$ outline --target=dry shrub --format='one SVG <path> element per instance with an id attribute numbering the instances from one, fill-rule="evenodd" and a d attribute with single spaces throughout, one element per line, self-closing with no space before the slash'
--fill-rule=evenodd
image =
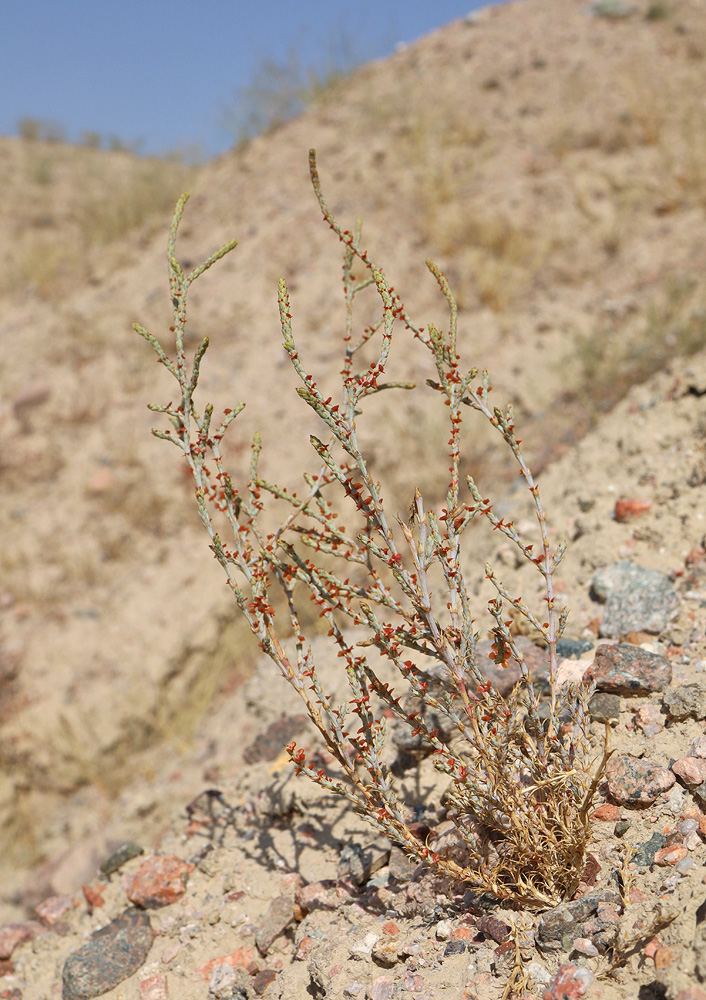
<path id="1" fill-rule="evenodd" d="M 245 404 L 226 409 L 216 427 L 211 404 L 199 412 L 194 403 L 207 338 L 189 361 L 185 352 L 186 301 L 191 284 L 236 245 L 233 240 L 187 275 L 176 259 L 176 236 L 187 196 L 179 200 L 170 233 L 168 255 L 176 355 L 171 359 L 153 335 L 135 325 L 179 385 L 177 402 L 150 408 L 167 416 L 172 429 L 153 432 L 177 447 L 193 473 L 199 515 L 238 605 L 260 645 L 300 696 L 331 758 L 324 768 L 293 742 L 286 748 L 297 771 L 345 799 L 369 823 L 433 869 L 504 900 L 541 909 L 572 895 L 578 883 L 590 830 L 588 816 L 602 766 L 591 776 L 586 690 L 558 685 L 556 648 L 569 612 L 557 606 L 553 579 L 564 549 L 551 543 L 539 492 L 515 434 L 513 410 L 493 407 L 488 373 L 463 369 L 458 351 L 456 303 L 444 276 L 432 262 L 426 262 L 449 306 L 449 330 L 416 326 L 384 276 L 360 246 L 361 232 L 342 229 L 325 204 L 312 150 L 311 177 L 322 215 L 344 247 L 345 327 L 341 394 L 325 397 L 300 356 L 294 336 L 288 289 L 283 279 L 278 286 L 284 348 L 300 380 L 299 397 L 319 416 L 323 433 L 310 438 L 318 462 L 299 490 L 264 479 L 259 472 L 260 436 L 254 438 L 249 476 L 238 482 L 225 468 L 220 444 Z M 436 394 L 447 419 L 448 447 L 434 457 L 448 470 L 445 500 L 434 509 L 415 486 L 407 516 L 389 517 L 384 492 L 359 444 L 358 426 L 368 398 L 381 391 L 404 393 L 415 386 L 388 380 L 387 367 L 395 327 L 420 341 L 433 360 L 427 387 Z M 509 591 L 489 564 L 484 571 L 496 595 L 488 603 L 495 665 L 517 669 L 521 680 L 504 698 L 483 671 L 463 554 L 471 524 L 480 523 L 505 536 L 520 562 L 530 562 L 542 579 L 543 599 L 535 610 Z M 457 832 L 454 850 L 445 855 L 417 839 L 397 787 L 386 742 L 388 718 L 393 716 L 427 747 L 437 769 L 452 781 L 445 798 Z M 487 421 L 514 459 L 530 495 L 536 528 L 520 535 L 512 522 L 498 517 L 471 477 L 460 480 L 462 422 L 471 411 Z M 347 704 L 335 704 L 322 686 L 304 621 L 315 608 L 351 688 Z M 542 698 L 530 675 L 512 620 L 519 616 L 541 639 L 546 651 L 547 697 Z M 357 298 L 377 294 L 378 320 L 360 331 L 353 318 Z M 397 694 L 376 666 L 380 655 L 396 672 L 402 687 Z M 403 694 L 412 695 L 423 710 L 410 710 Z M 374 348 L 373 361 L 361 364 L 362 353 Z M 431 729 L 429 712 L 444 723 Z"/>

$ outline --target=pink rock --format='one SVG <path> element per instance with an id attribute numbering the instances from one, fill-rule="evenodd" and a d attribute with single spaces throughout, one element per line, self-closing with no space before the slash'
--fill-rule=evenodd
<path id="1" fill-rule="evenodd" d="M 593 982 L 595 978 L 592 972 L 586 968 L 578 968 L 574 963 L 564 963 L 559 969 L 551 981 L 548 988 L 543 992 L 543 1000 L 579 1000 Z"/>
<path id="2" fill-rule="evenodd" d="M 108 467 L 102 467 L 95 472 L 91 477 L 88 483 L 87 487 L 89 494 L 98 495 L 107 492 L 112 489 L 115 483 L 114 475 Z"/>
<path id="3" fill-rule="evenodd" d="M 688 849 L 680 844 L 673 844 L 660 849 L 656 852 L 654 858 L 654 864 L 660 866 L 673 866 L 683 859 L 688 856 Z"/>
<path id="4" fill-rule="evenodd" d="M 366 1000 L 389 1000 L 392 994 L 393 982 L 391 978 L 384 976 L 380 976 L 373 980 L 368 986 L 365 994 Z"/>
<path id="5" fill-rule="evenodd" d="M 41 921 L 47 926 L 55 930 L 65 915 L 77 905 L 73 897 L 62 895 L 48 897 L 34 909 Z"/>
<path id="6" fill-rule="evenodd" d="M 295 955 L 295 960 L 302 961 L 306 960 L 317 943 L 308 934 L 301 939 Z"/>
<path id="7" fill-rule="evenodd" d="M 617 822 L 620 818 L 620 810 L 618 806 L 609 803 L 605 803 L 594 810 L 590 818 L 610 822 Z"/>
<path id="8" fill-rule="evenodd" d="M 246 946 L 242 946 L 230 954 L 225 956 L 214 958 L 194 969 L 191 975 L 191 980 L 210 980 L 212 974 L 215 968 L 219 966 L 228 966 L 232 968 L 241 968 L 246 969 L 254 959 L 254 954 L 252 949 Z"/>
<path id="9" fill-rule="evenodd" d="M 15 948 L 25 942 L 32 940 L 36 935 L 45 931 L 45 928 L 39 923 L 35 921 L 29 921 L 20 923 L 10 923 L 0 926 L 0 960 L 5 960 L 10 958 Z"/>
<path id="10" fill-rule="evenodd" d="M 694 756 L 687 756 L 673 763 L 671 769 L 682 781 L 687 788 L 694 788 L 701 784 L 706 778 L 706 759 L 701 758 Z"/>
<path id="11" fill-rule="evenodd" d="M 161 907 L 172 903 L 179 899 L 185 892 L 188 875 L 194 868 L 194 864 L 185 862 L 173 855 L 158 855 L 144 861 L 135 873 L 124 877 L 123 888 L 129 900 L 137 906 L 146 907 Z"/>
<path id="12" fill-rule="evenodd" d="M 651 501 L 634 498 L 619 498 L 615 505 L 614 512 L 615 520 L 622 523 L 626 522 L 645 513 L 650 509 L 652 505 Z"/>
<path id="13" fill-rule="evenodd" d="M 700 758 L 706 758 L 706 735 L 703 735 L 696 738 L 692 743 L 689 749 L 689 756 Z"/>
<path id="14" fill-rule="evenodd" d="M 322 909 L 334 909 L 336 905 L 333 891 L 335 887 L 334 880 L 324 880 L 313 882 L 298 889 L 295 894 L 295 901 L 306 913 Z"/>
<path id="15" fill-rule="evenodd" d="M 162 974 L 156 974 L 145 979 L 140 982 L 139 987 L 140 1000 L 169 1000 L 166 976 Z"/>

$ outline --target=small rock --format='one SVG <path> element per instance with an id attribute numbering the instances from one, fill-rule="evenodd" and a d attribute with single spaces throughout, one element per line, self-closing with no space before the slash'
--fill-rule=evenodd
<path id="1" fill-rule="evenodd" d="M 373 948 L 379 939 L 379 936 L 373 932 L 369 932 L 365 937 L 355 942 L 350 946 L 349 951 L 352 958 L 357 959 L 362 959 L 371 955 Z"/>
<path id="2" fill-rule="evenodd" d="M 654 956 L 655 970 L 662 970 L 671 966 L 675 960 L 678 954 L 678 949 L 664 946 L 660 946 L 657 950 Z"/>
<path id="3" fill-rule="evenodd" d="M 615 824 L 614 831 L 614 835 L 619 838 L 622 838 L 627 832 L 630 828 L 631 824 L 629 820 L 620 820 Z"/>
<path id="4" fill-rule="evenodd" d="M 450 920 L 440 920 L 436 926 L 435 935 L 438 941 L 448 941 L 451 937 L 452 929 L 452 925 Z"/>
<path id="5" fill-rule="evenodd" d="M 693 857 L 687 856 L 682 859 L 675 864 L 675 870 L 681 875 L 685 875 L 695 867 L 696 863 Z"/>
<path id="6" fill-rule="evenodd" d="M 570 950 L 576 938 L 585 936 L 582 932 L 583 923 L 597 913 L 599 905 L 603 903 L 617 904 L 618 900 L 617 894 L 609 890 L 590 892 L 579 898 L 559 905 L 545 912 L 540 919 L 537 930 L 537 942 L 541 950 L 549 951 Z"/>
<path id="7" fill-rule="evenodd" d="M 447 942 L 444 951 L 444 956 L 448 956 L 456 954 L 461 954 L 465 952 L 467 946 L 465 942 L 461 940 L 451 940 Z"/>
<path id="8" fill-rule="evenodd" d="M 57 931 L 61 926 L 63 918 L 69 911 L 76 907 L 76 902 L 72 897 L 64 895 L 55 895 L 47 898 L 35 908 L 35 912 L 46 926 Z"/>
<path id="9" fill-rule="evenodd" d="M 555 976 L 551 979 L 548 987 L 542 994 L 543 1000 L 579 1000 L 594 981 L 595 976 L 588 968 L 579 968 L 571 962 L 561 965 Z"/>
<path id="10" fill-rule="evenodd" d="M 153 942 L 155 934 L 147 914 L 132 907 L 92 935 L 88 942 L 67 958 L 63 968 L 62 979 L 63 988 L 62 1000 L 89 1000 L 109 991 L 134 973 L 144 964 Z"/>
<path id="11" fill-rule="evenodd" d="M 0 960 L 9 959 L 17 946 L 31 940 L 38 934 L 45 932 L 45 927 L 35 921 L 10 923 L 0 926 Z"/>
<path id="12" fill-rule="evenodd" d="M 107 876 L 112 874 L 117 871 L 130 860 L 144 853 L 144 848 L 134 843 L 125 843 L 106 859 L 100 866 L 101 873 Z"/>
<path id="13" fill-rule="evenodd" d="M 640 867 L 651 867 L 654 862 L 655 856 L 658 850 L 662 849 L 666 843 L 666 837 L 658 832 L 654 832 L 649 841 L 636 845 L 631 854 L 630 860 L 630 864 Z"/>
<path id="14" fill-rule="evenodd" d="M 162 974 L 156 974 L 140 981 L 139 988 L 140 1000 L 169 1000 L 166 976 Z"/>
<path id="15" fill-rule="evenodd" d="M 365 987 L 365 984 L 359 981 L 354 981 L 344 986 L 342 992 L 342 996 L 348 1000 L 354 1000 L 354 998 L 358 997 Z"/>
<path id="16" fill-rule="evenodd" d="M 618 806 L 609 803 L 605 803 L 597 808 L 593 811 L 590 818 L 602 821 L 615 822 L 619 820 L 620 816 L 620 810 Z"/>
<path id="17" fill-rule="evenodd" d="M 580 659 L 593 648 L 594 643 L 590 640 L 571 639 L 562 637 L 556 644 L 556 650 L 557 656 L 561 659 Z"/>
<path id="18" fill-rule="evenodd" d="M 395 965 L 400 959 L 398 942 L 389 936 L 385 936 L 376 941 L 372 949 L 371 954 L 372 959 L 378 964 L 389 968 Z"/>
<path id="19" fill-rule="evenodd" d="M 81 886 L 89 914 L 93 913 L 94 909 L 102 907 L 104 902 L 102 891 L 105 887 L 105 883 L 98 883 L 91 885 L 85 884 Z"/>
<path id="20" fill-rule="evenodd" d="M 295 901 L 304 913 L 309 913 L 316 910 L 335 909 L 337 904 L 335 892 L 335 880 L 327 879 L 304 885 L 295 892 Z"/>
<path id="21" fill-rule="evenodd" d="M 94 473 L 90 478 L 87 484 L 87 491 L 90 495 L 97 496 L 108 492 L 115 487 L 115 478 L 113 472 L 107 466 L 103 466 Z"/>
<path id="22" fill-rule="evenodd" d="M 478 928 L 485 936 L 490 938 L 499 944 L 506 942 L 510 935 L 510 928 L 500 920 L 490 915 L 483 915 L 478 921 Z"/>
<path id="23" fill-rule="evenodd" d="M 661 848 L 655 852 L 654 859 L 654 864 L 658 866 L 673 866 L 683 859 L 688 856 L 688 849 L 680 844 L 672 844 Z"/>
<path id="24" fill-rule="evenodd" d="M 645 806 L 651 804 L 662 794 L 670 789 L 676 780 L 675 776 L 670 770 L 646 761 L 624 754 L 613 757 L 608 763 L 606 773 L 609 795 L 617 803 L 623 805 Z"/>
<path id="25" fill-rule="evenodd" d="M 254 961 L 254 954 L 251 948 L 246 946 L 241 946 L 232 953 L 228 955 L 218 957 L 211 959 L 202 965 L 195 968 L 190 976 L 193 981 L 202 980 L 211 980 L 215 971 L 220 967 L 224 967 L 234 969 L 246 969 Z"/>
<path id="26" fill-rule="evenodd" d="M 258 925 L 255 936 L 255 942 L 261 954 L 266 955 L 273 942 L 284 932 L 289 925 L 295 922 L 294 899 L 289 895 L 281 895 L 271 900 L 266 913 Z"/>
<path id="27" fill-rule="evenodd" d="M 616 502 L 614 509 L 614 519 L 620 523 L 624 523 L 640 516 L 650 510 L 652 505 L 651 501 L 638 499 L 619 498 Z"/>
<path id="28" fill-rule="evenodd" d="M 689 749 L 689 756 L 698 757 L 696 758 L 706 759 L 706 736 L 703 735 L 696 738 L 692 743 Z"/>
<path id="29" fill-rule="evenodd" d="M 156 908 L 171 904 L 180 898 L 185 892 L 188 875 L 195 867 L 192 863 L 186 862 L 174 855 L 156 855 L 143 862 L 135 873 L 125 876 L 123 883 L 124 890 L 129 900 L 136 905 L 145 908 Z"/>
<path id="30" fill-rule="evenodd" d="M 589 711 L 591 719 L 598 722 L 613 721 L 619 719 L 621 707 L 621 699 L 619 695 L 601 691 L 597 691 L 591 698 L 589 702 Z"/>
<path id="31" fill-rule="evenodd" d="M 250 975 L 243 968 L 224 965 L 219 965 L 214 968 L 210 977 L 208 994 L 209 1000 L 234 1000 L 252 996 L 251 988 L 252 982 Z"/>
<path id="32" fill-rule="evenodd" d="M 598 632 L 603 637 L 619 638 L 632 632 L 646 632 L 658 635 L 679 612 L 680 601 L 667 576 L 659 571 L 646 569 L 627 560 L 616 562 L 596 572 L 591 581 L 592 593 L 597 599 L 606 602 L 606 610 Z"/>
<path id="33" fill-rule="evenodd" d="M 530 979 L 530 983 L 533 983 L 537 986 L 547 986 L 551 980 L 551 975 L 544 965 L 537 961 L 533 961 L 528 963 L 525 969 Z"/>
<path id="34" fill-rule="evenodd" d="M 637 725 L 648 738 L 654 736 L 664 728 L 664 723 L 660 708 L 656 705 L 652 704 L 647 704 L 641 706 L 638 710 L 635 717 Z"/>
<path id="35" fill-rule="evenodd" d="M 631 644 L 622 643 L 615 645 L 601 644 L 596 651 L 594 662 L 585 675 L 585 681 L 589 683 L 594 682 L 598 691 L 627 695 L 643 695 L 662 690 L 670 683 L 672 676 L 672 667 L 668 660 L 661 655 L 649 652 Z"/>
<path id="36" fill-rule="evenodd" d="M 381 976 L 373 980 L 368 986 L 365 994 L 366 1000 L 388 1000 L 392 995 L 393 981 L 390 977 Z"/>
<path id="37" fill-rule="evenodd" d="M 265 969 L 255 974 L 252 981 L 252 985 L 255 992 L 258 996 L 263 995 L 267 989 L 277 978 L 277 972 L 272 969 Z"/>
<path id="38" fill-rule="evenodd" d="M 694 683 L 673 688 L 666 692 L 662 699 L 662 703 L 667 710 L 670 719 L 681 720 L 691 717 L 697 720 L 706 719 L 706 686 L 702 683 Z"/>
<path id="39" fill-rule="evenodd" d="M 674 772 L 688 789 L 693 789 L 702 783 L 706 778 L 706 760 L 702 758 L 692 757 L 686 757 L 674 762 L 671 767 Z"/>
<path id="40" fill-rule="evenodd" d="M 349 843 L 342 851 L 337 868 L 339 878 L 351 877 L 357 885 L 363 885 L 371 878 L 374 873 L 389 863 L 391 850 L 389 842 L 384 838 L 380 838 L 363 849 L 358 843 Z"/>
<path id="41" fill-rule="evenodd" d="M 593 943 L 590 938 L 576 938 L 573 943 L 573 951 L 588 957 L 595 957 L 599 955 L 599 951 Z"/>

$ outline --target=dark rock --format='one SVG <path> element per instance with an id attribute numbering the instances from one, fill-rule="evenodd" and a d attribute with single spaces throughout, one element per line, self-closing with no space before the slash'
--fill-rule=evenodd
<path id="1" fill-rule="evenodd" d="M 382 838 L 363 848 L 355 842 L 346 845 L 342 851 L 337 868 L 339 878 L 351 877 L 357 885 L 363 885 L 371 878 L 374 873 L 389 863 L 391 854 L 391 846 L 387 838 Z"/>
<path id="2" fill-rule="evenodd" d="M 462 955 L 466 949 L 466 941 L 449 941 L 444 950 L 444 955 Z"/>
<path id="3" fill-rule="evenodd" d="M 690 717 L 699 720 L 706 718 L 706 685 L 702 683 L 694 683 L 671 689 L 665 693 L 662 699 L 662 703 L 666 710 L 670 719 L 682 720 Z"/>
<path id="4" fill-rule="evenodd" d="M 86 944 L 67 958 L 63 968 L 62 981 L 63 985 L 62 1000 L 88 1000 L 106 993 L 131 975 L 144 964 L 155 936 L 148 914 L 131 907 L 110 923 L 94 933 Z"/>
<path id="5" fill-rule="evenodd" d="M 270 969 L 264 969 L 253 977 L 252 983 L 254 991 L 258 996 L 263 994 L 269 985 L 277 980 L 277 971 Z"/>
<path id="6" fill-rule="evenodd" d="M 626 820 L 621 820 L 615 823 L 614 830 L 614 835 L 619 838 L 622 838 L 629 829 L 630 829 L 631 825 L 630 821 Z"/>
<path id="7" fill-rule="evenodd" d="M 606 609 L 598 634 L 610 638 L 618 638 L 633 632 L 646 632 L 658 635 L 678 613 L 680 604 L 678 596 L 666 575 L 658 571 L 646 569 L 627 560 L 616 562 L 600 570 L 593 576 L 591 584 L 592 595 L 598 600 L 606 603 Z"/>
<path id="8" fill-rule="evenodd" d="M 592 649 L 594 644 L 591 640 L 585 640 L 565 638 L 561 638 L 556 645 L 556 650 L 558 658 L 579 659 L 586 653 Z"/>
<path id="9" fill-rule="evenodd" d="M 130 860 L 144 853 L 144 848 L 134 843 L 125 843 L 106 859 L 100 866 L 101 873 L 107 876 L 112 874 L 117 871 Z"/>
<path id="10" fill-rule="evenodd" d="M 628 695 L 643 695 L 662 690 L 670 683 L 672 676 L 672 666 L 665 657 L 644 650 L 639 647 L 628 644 L 608 645 L 604 644 L 598 647 L 593 664 L 584 675 L 585 683 L 595 683 L 597 691 Z"/>
<path id="11" fill-rule="evenodd" d="M 273 942 L 295 921 L 294 899 L 292 895 L 280 895 L 271 901 L 265 914 L 257 928 L 255 936 L 255 942 L 262 955 L 266 955 Z"/>
<path id="12" fill-rule="evenodd" d="M 482 915 L 478 921 L 477 927 L 485 936 L 490 938 L 497 943 L 503 943 L 509 939 L 510 933 L 510 928 L 503 922 L 497 918 L 491 915 Z"/>
<path id="13" fill-rule="evenodd" d="M 601 890 L 588 893 L 578 899 L 560 904 L 542 915 L 537 930 L 537 944 L 542 951 L 571 951 L 573 942 L 576 938 L 587 936 L 582 933 L 582 924 L 597 913 L 599 904 L 604 903 L 619 904 L 619 898 L 616 893 L 610 890 Z"/>
<path id="14" fill-rule="evenodd" d="M 651 867 L 654 862 L 655 854 L 666 844 L 667 840 L 666 836 L 658 832 L 652 834 L 649 840 L 635 846 L 630 857 L 630 864 L 640 867 Z"/>
<path id="15" fill-rule="evenodd" d="M 606 768 L 606 774 L 610 798 L 615 802 L 622 805 L 644 806 L 652 804 L 661 794 L 671 788 L 677 779 L 671 770 L 625 754 L 611 758 Z"/>
<path id="16" fill-rule="evenodd" d="M 594 694 L 589 702 L 589 711 L 592 720 L 600 722 L 615 720 L 619 719 L 621 704 L 621 700 L 619 695 L 600 691 Z"/>

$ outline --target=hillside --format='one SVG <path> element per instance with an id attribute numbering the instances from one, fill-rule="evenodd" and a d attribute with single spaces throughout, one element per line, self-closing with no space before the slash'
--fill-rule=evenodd
<path id="1" fill-rule="evenodd" d="M 445 323 L 445 308 L 423 259 L 435 259 L 458 296 L 464 358 L 491 371 L 498 402 L 513 400 L 533 468 L 546 469 L 562 529 L 570 522 L 555 474 L 580 476 L 593 499 L 653 491 L 658 524 L 641 527 L 645 537 L 616 539 L 608 505 L 600 517 L 578 513 L 577 545 L 595 531 L 591 554 L 567 561 L 567 590 L 577 602 L 571 633 L 578 636 L 596 613 L 583 587 L 589 572 L 624 544 L 645 564 L 672 571 L 704 537 L 692 494 L 678 504 L 678 467 L 652 485 L 635 470 L 687 442 L 696 468 L 704 434 L 694 392 L 683 397 L 690 412 L 658 445 L 631 422 L 644 400 L 605 415 L 635 385 L 659 372 L 644 398 L 668 400 L 671 384 L 689 385 L 689 363 L 678 360 L 706 344 L 706 107 L 706 28 L 701 0 L 679 0 L 659 6 L 640 1 L 624 18 L 598 16 L 578 0 L 519 0 L 452 24 L 385 60 L 361 68 L 300 118 L 203 167 L 193 178 L 175 168 L 161 188 L 158 210 L 134 227 L 126 206 L 110 224 L 118 186 L 125 206 L 155 168 L 127 156 L 53 147 L 40 150 L 47 167 L 17 139 L 0 142 L 0 170 L 6 195 L 0 221 L 6 280 L 0 287 L 2 426 L 0 617 L 2 705 L 0 804 L 4 916 L 10 919 L 47 891 L 68 891 L 86 859 L 122 836 L 149 839 L 167 825 L 172 809 L 200 792 L 209 752 L 194 767 L 191 743 L 207 712 L 228 712 L 228 699 L 254 667 L 258 652 L 232 615 L 231 601 L 202 535 L 189 485 L 171 449 L 148 434 L 156 419 L 144 404 L 169 400 L 174 389 L 129 327 L 137 319 L 166 343 L 169 312 L 164 257 L 172 188 L 192 183 L 178 247 L 183 265 L 193 266 L 234 235 L 239 247 L 200 281 L 191 298 L 191 342 L 210 336 L 201 396 L 221 407 L 248 399 L 229 457 L 247 461 L 252 430 L 264 431 L 264 470 L 292 483 L 311 462 L 308 435 L 316 426 L 300 407 L 280 343 L 275 282 L 288 278 L 300 351 L 323 384 L 335 385 L 343 320 L 339 247 L 320 218 L 307 178 L 307 150 L 316 147 L 327 202 L 345 227 L 363 218 L 363 241 L 420 323 Z M 447 436 L 430 394 L 420 393 L 408 411 L 382 393 L 362 431 L 400 511 Z M 513 472 L 482 427 L 469 443 L 468 464 L 486 490 L 511 496 Z M 426 379 L 419 352 L 398 343 L 393 377 Z M 430 497 L 438 502 L 445 461 L 427 483 Z M 103 213 L 103 231 L 87 227 L 92 213 Z M 587 454 L 571 451 L 589 431 Z M 62 279 L 64 250 L 73 262 Z M 408 437 L 410 419 L 424 431 Z M 493 549 L 479 540 L 480 558 Z"/>

